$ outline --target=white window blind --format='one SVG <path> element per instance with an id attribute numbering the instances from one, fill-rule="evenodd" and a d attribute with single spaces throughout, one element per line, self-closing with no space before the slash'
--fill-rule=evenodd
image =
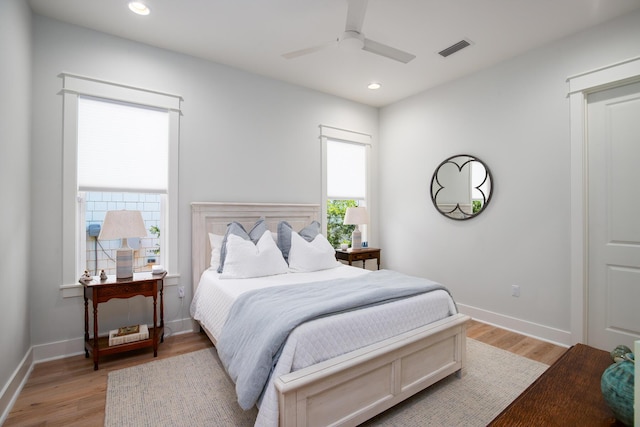
<path id="1" fill-rule="evenodd" d="M 82 96 L 78 100 L 78 190 L 85 191 L 117 190 L 121 191 L 166 193 L 168 187 L 169 115 L 167 111 L 129 104 Z"/>
<path id="2" fill-rule="evenodd" d="M 330 199 L 346 199 L 361 200 L 365 198 L 366 186 L 366 158 L 365 145 L 356 143 L 348 143 L 330 140 L 327 140 L 327 197 Z"/>

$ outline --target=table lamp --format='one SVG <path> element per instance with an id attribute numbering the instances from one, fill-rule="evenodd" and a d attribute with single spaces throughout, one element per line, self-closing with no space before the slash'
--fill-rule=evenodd
<path id="1" fill-rule="evenodd" d="M 98 238 L 101 240 L 109 240 L 122 239 L 121 247 L 116 252 L 116 278 L 119 279 L 133 277 L 133 251 L 128 245 L 127 239 L 135 237 L 143 237 L 147 235 L 147 231 L 140 211 L 122 210 L 116 211 L 107 211 L 101 231 Z"/>
<path id="2" fill-rule="evenodd" d="M 352 234 L 352 249 L 362 249 L 362 244 L 361 232 L 359 229 L 359 225 L 364 224 L 368 224 L 369 218 L 367 211 L 365 207 L 350 207 L 346 209 L 344 221 L 344 225 L 355 225 L 355 228 Z"/>

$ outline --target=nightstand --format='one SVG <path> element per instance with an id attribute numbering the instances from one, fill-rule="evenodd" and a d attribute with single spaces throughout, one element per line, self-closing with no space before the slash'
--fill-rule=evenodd
<path id="1" fill-rule="evenodd" d="M 96 280 L 83 284 L 84 290 L 85 318 L 85 358 L 92 352 L 94 364 L 94 370 L 98 370 L 98 362 L 101 355 L 114 354 L 147 347 L 152 347 L 154 351 L 154 357 L 157 357 L 158 343 L 163 341 L 164 336 L 163 293 L 163 281 L 167 272 L 161 274 L 137 273 L 131 279 L 116 279 L 115 276 L 110 276 L 104 281 Z M 149 327 L 149 338 L 122 344 L 109 346 L 109 336 L 99 337 L 98 332 L 98 305 L 114 298 L 130 298 L 139 295 L 153 298 L 153 327 Z M 89 316 L 88 303 L 90 299 L 93 304 L 93 338 L 89 334 Z M 158 325 L 158 314 L 157 299 L 160 294 L 160 305 L 159 310 L 160 322 Z"/>
<path id="2" fill-rule="evenodd" d="M 378 270 L 380 269 L 381 249 L 377 248 L 362 248 L 360 249 L 350 249 L 344 250 L 340 249 L 336 249 L 336 259 L 341 260 L 347 261 L 350 266 L 353 261 L 362 261 L 364 269 L 366 260 L 373 259 L 377 259 L 377 266 Z"/>

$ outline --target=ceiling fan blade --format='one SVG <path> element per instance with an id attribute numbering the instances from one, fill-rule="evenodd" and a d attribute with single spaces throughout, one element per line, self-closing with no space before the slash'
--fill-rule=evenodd
<path id="1" fill-rule="evenodd" d="M 364 45 L 363 50 L 389 58 L 403 63 L 407 63 L 414 59 L 416 56 L 412 54 L 408 53 L 381 43 L 379 43 L 369 39 L 364 39 Z"/>
<path id="2" fill-rule="evenodd" d="M 290 52 L 283 54 L 282 56 L 287 59 L 292 59 L 319 51 L 329 46 L 337 43 L 337 41 L 331 41 L 322 44 Z"/>
<path id="3" fill-rule="evenodd" d="M 360 33 L 362 28 L 366 12 L 368 0 L 348 0 L 348 9 L 346 22 L 345 31 L 355 31 Z"/>

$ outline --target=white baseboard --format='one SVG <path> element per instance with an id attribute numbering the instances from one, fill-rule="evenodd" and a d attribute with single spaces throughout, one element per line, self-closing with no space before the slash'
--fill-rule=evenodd
<path id="1" fill-rule="evenodd" d="M 189 317 L 165 323 L 165 338 L 170 336 L 183 334 L 188 333 L 198 332 L 198 329 L 194 329 L 194 323 L 193 319 Z"/>
<path id="2" fill-rule="evenodd" d="M 33 357 L 34 363 L 39 363 L 77 355 L 84 353 L 84 337 L 79 337 L 72 339 L 44 344 L 36 345 L 32 347 L 34 356 Z M 184 318 L 165 322 L 164 332 L 166 338 L 173 335 L 177 335 L 185 333 L 193 332 L 193 324 L 191 318 Z"/>
<path id="3" fill-rule="evenodd" d="M 34 364 L 35 363 L 40 363 L 44 362 L 82 354 L 84 353 L 84 338 L 75 338 L 72 339 L 36 345 L 32 346 Z"/>
<path id="4" fill-rule="evenodd" d="M 33 352 L 31 347 L 23 358 L 20 364 L 16 369 L 10 379 L 5 385 L 0 393 L 0 426 L 4 424 L 18 396 L 25 384 L 33 368 Z"/>
<path id="5" fill-rule="evenodd" d="M 555 344 L 560 346 L 569 347 L 571 344 L 571 335 L 570 331 L 565 331 L 512 317 L 458 303 L 457 305 L 460 312 L 470 316 L 475 320 L 518 333 Z"/>

